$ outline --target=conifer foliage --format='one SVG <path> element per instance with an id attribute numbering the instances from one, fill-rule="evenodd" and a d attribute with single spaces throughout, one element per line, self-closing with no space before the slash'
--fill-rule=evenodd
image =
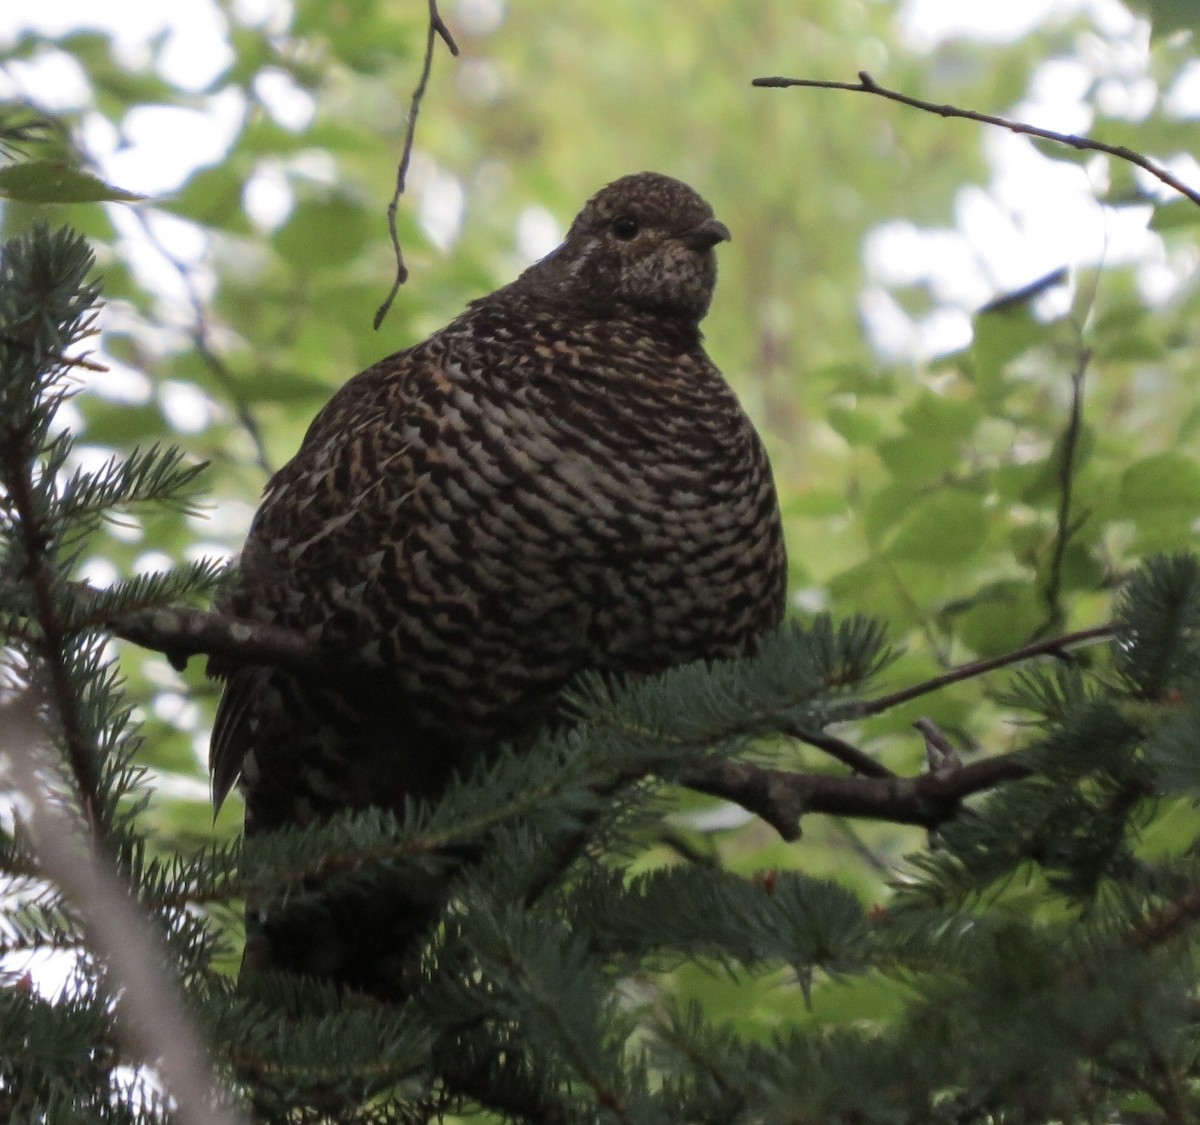
<path id="1" fill-rule="evenodd" d="M 787 628 L 755 660 L 683 669 L 622 691 L 596 681 L 576 687 L 577 725 L 482 766 L 433 807 L 410 807 L 403 817 L 350 813 L 319 827 L 176 855 L 153 838 L 138 739 L 108 641 L 129 617 L 189 601 L 216 580 L 204 563 L 91 591 L 75 577 L 90 532 L 118 512 L 194 499 L 202 470 L 171 449 L 151 449 L 86 470 L 56 418 L 79 372 L 96 296 L 87 246 L 77 235 L 40 229 L 5 244 L 0 272 L 0 611 L 4 642 L 3 783 L 14 814 L 0 827 L 1 953 L 56 953 L 73 961 L 62 993 L 44 996 L 30 976 L 0 977 L 0 1115 L 15 1121 L 421 1121 L 484 1109 L 493 1121 L 630 1123 L 1187 1122 L 1200 1118 L 1200 1028 L 1193 943 L 1200 911 L 1196 800 L 1200 781 L 1200 563 L 1188 556 L 1152 559 L 1122 589 L 1111 646 L 1095 658 L 1026 666 L 1009 684 L 1007 706 L 1023 719 L 1006 785 L 929 810 L 930 835 L 884 903 L 864 903 L 844 885 L 781 869 L 752 879 L 700 863 L 657 864 L 631 876 L 625 862 L 660 818 L 663 783 L 701 784 L 732 762 L 757 781 L 764 806 L 791 775 L 778 735 L 798 732 L 812 744 L 871 709 L 868 687 L 890 656 L 878 623 L 821 619 Z M 445 917 L 406 971 L 407 999 L 390 1005 L 291 980 L 236 981 L 236 910 L 258 888 L 303 890 L 307 876 L 335 874 L 370 885 L 399 866 L 454 884 Z M 772 986 L 779 1026 L 756 1031 L 680 996 L 680 975 L 695 971 Z M 189 1092 L 152 1015 L 170 1009 L 207 1044 L 185 1061 L 209 1083 L 203 1096 Z M 149 931 L 157 954 L 142 974 L 122 955 L 122 926 Z M 880 775 L 842 779 L 899 788 L 905 779 Z"/>

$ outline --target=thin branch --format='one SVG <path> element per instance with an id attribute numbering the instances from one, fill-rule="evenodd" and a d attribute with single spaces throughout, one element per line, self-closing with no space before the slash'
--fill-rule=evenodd
<path id="1" fill-rule="evenodd" d="M 265 622 L 226 616 L 214 612 L 181 608 L 156 608 L 123 615 L 107 624 L 114 635 L 145 648 L 163 653 L 177 670 L 182 671 L 191 655 L 208 655 L 221 664 L 233 667 L 256 664 L 265 664 L 294 671 L 317 671 L 328 663 L 319 649 L 303 632 Z"/>
<path id="2" fill-rule="evenodd" d="M 40 634 L 38 649 L 46 671 L 44 688 L 49 707 L 61 732 L 63 746 L 91 840 L 98 844 L 104 837 L 106 818 L 94 748 L 87 737 L 67 655 L 68 641 L 58 610 L 55 588 L 57 577 L 47 556 L 54 542 L 32 475 L 33 467 L 22 448 L 29 436 L 6 428 L 0 432 L 0 474 L 13 509 L 24 552 L 32 598 L 32 614 Z"/>
<path id="3" fill-rule="evenodd" d="M 1125 146 L 1113 145 L 1076 134 L 1066 134 L 997 116 L 946 104 L 936 103 L 913 97 L 880 85 L 865 71 L 859 71 L 857 83 L 777 77 L 761 77 L 753 80 L 752 86 L 768 88 L 800 87 L 842 90 L 872 94 L 946 118 L 959 118 L 1000 127 L 1015 134 L 1027 135 L 1083 151 L 1092 151 L 1109 155 L 1138 167 L 1200 206 L 1200 190 L 1193 188 L 1143 154 Z"/>
<path id="4" fill-rule="evenodd" d="M 1043 655 L 1064 656 L 1069 648 L 1113 637 L 1115 625 L 1107 624 L 1065 634 L 1028 645 L 1007 654 L 958 666 L 942 674 L 895 692 L 848 707 L 846 719 L 867 717 L 879 714 L 908 701 L 936 691 L 951 684 L 975 678 L 992 671 Z"/>
<path id="5" fill-rule="evenodd" d="M 43 359 L 65 368 L 78 368 L 99 373 L 105 373 L 110 370 L 107 366 L 83 356 L 75 356 L 65 355 L 51 350 L 43 353 Z M 27 342 L 7 333 L 0 332 L 0 342 L 7 346 L 17 348 L 28 352 L 32 350 Z M 92 335 L 99 335 L 96 330 Z"/>
<path id="6" fill-rule="evenodd" d="M 412 96 L 401 156 L 397 169 L 395 190 L 387 210 L 388 227 L 396 262 L 396 276 L 391 290 L 376 312 L 374 319 L 374 329 L 379 329 L 402 285 L 406 282 L 409 272 L 404 260 L 396 220 L 399 202 L 406 188 L 406 179 L 415 137 L 415 130 L 420 109 L 431 73 L 435 42 L 440 38 L 452 55 L 457 57 L 459 49 L 449 29 L 439 14 L 436 0 L 428 0 L 429 19 L 423 64 L 420 77 Z"/>
<path id="7" fill-rule="evenodd" d="M 1092 355 L 1091 348 L 1082 347 L 1072 376 L 1072 393 L 1070 413 L 1062 444 L 1060 463 L 1058 467 L 1059 483 L 1059 500 L 1054 548 L 1044 594 L 1049 616 L 1043 628 L 1047 631 L 1063 618 L 1060 602 L 1062 571 L 1066 550 L 1072 536 L 1079 526 L 1071 520 L 1071 505 L 1079 439 L 1082 429 L 1082 413 L 1083 392 L 1087 368 Z"/>
<path id="8" fill-rule="evenodd" d="M 239 424 L 249 438 L 255 450 L 255 462 L 268 478 L 274 472 L 268 453 L 265 437 L 256 417 L 240 391 L 236 377 L 213 345 L 205 304 L 197 287 L 193 269 L 168 249 L 156 233 L 147 213 L 137 208 L 128 209 L 142 229 L 144 237 L 177 273 L 185 291 L 192 313 L 192 324 L 188 331 L 194 347 L 216 384 L 225 395 Z"/>
<path id="9" fill-rule="evenodd" d="M 789 724 L 783 732 L 799 741 L 823 751 L 862 776 L 879 778 L 895 776 L 891 770 L 849 742 L 823 731 L 817 732 L 808 731 Z"/>

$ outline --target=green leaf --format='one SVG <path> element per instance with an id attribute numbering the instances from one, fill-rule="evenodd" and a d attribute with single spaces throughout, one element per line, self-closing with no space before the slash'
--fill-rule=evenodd
<path id="1" fill-rule="evenodd" d="M 987 391 L 989 400 L 998 388 L 1001 376 L 1008 363 L 1045 339 L 1048 329 L 1047 325 L 1034 317 L 1025 305 L 996 312 L 981 313 L 974 320 L 974 339 L 970 349 L 976 381 Z"/>
<path id="2" fill-rule="evenodd" d="M 1200 206 L 1189 200 L 1176 200 L 1155 206 L 1150 223 L 1150 229 L 1157 231 L 1169 231 L 1193 226 L 1200 222 Z"/>
<path id="3" fill-rule="evenodd" d="M 1193 0 L 1127 0 L 1128 7 L 1145 14 L 1151 20 L 1152 38 L 1160 38 L 1182 30 L 1195 32 L 1200 26 L 1200 6 Z"/>
<path id="4" fill-rule="evenodd" d="M 936 563 L 951 568 L 960 563 L 982 545 L 987 533 L 987 520 L 983 508 L 982 496 L 959 489 L 946 490 L 925 499 L 912 508 L 886 550 L 888 558 Z"/>
<path id="5" fill-rule="evenodd" d="M 875 418 L 860 410 L 844 407 L 830 407 L 826 414 L 826 421 L 849 445 L 856 446 L 873 443 L 879 438 L 881 423 Z"/>
<path id="6" fill-rule="evenodd" d="M 119 189 L 88 173 L 59 161 L 27 161 L 0 169 L 0 197 L 23 202 L 40 204 L 109 201 L 132 202 L 143 200 L 145 196 Z"/>
<path id="7" fill-rule="evenodd" d="M 299 202 L 289 220 L 275 237 L 274 242 L 280 254 L 294 267 L 326 270 L 353 261 L 373 233 L 377 229 L 382 240 L 386 231 L 382 214 L 373 215 L 369 209 L 343 196 L 335 195 L 323 200 L 306 200 Z"/>
<path id="8" fill-rule="evenodd" d="M 1184 508 L 1200 514 L 1200 468 L 1193 459 L 1173 451 L 1168 451 L 1142 459 L 1131 466 L 1122 477 L 1120 491 L 1121 499 L 1129 512 L 1135 515 L 1146 508 Z"/>
<path id="9" fill-rule="evenodd" d="M 200 222 L 239 233 L 248 231 L 250 227 L 242 207 L 244 177 L 236 170 L 231 162 L 225 162 L 195 173 L 171 199 L 163 201 L 164 209 Z"/>

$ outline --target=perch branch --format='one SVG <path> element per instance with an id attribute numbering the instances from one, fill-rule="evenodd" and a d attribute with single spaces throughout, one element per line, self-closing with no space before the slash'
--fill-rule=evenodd
<path id="1" fill-rule="evenodd" d="M 856 776 L 781 771 L 731 759 L 708 760 L 688 770 L 681 779 L 686 786 L 733 801 L 770 823 L 786 840 L 798 837 L 800 820 L 808 812 L 933 827 L 950 817 L 966 797 L 1030 773 L 1019 752 L 911 778 L 897 776 L 850 744 L 828 733 L 787 728 L 784 732 L 826 751 L 856 772 Z M 268 664 L 296 671 L 319 671 L 328 664 L 328 656 L 302 633 L 279 626 L 190 609 L 153 609 L 122 615 L 107 623 L 116 636 L 167 655 L 180 668 L 191 655 L 206 653 L 227 667 L 249 664 Z M 1105 625 L 1044 640 L 1003 656 L 964 665 L 939 676 L 846 709 L 846 720 L 875 714 L 949 685 L 1041 655 L 1061 655 L 1071 646 L 1111 636 L 1114 626 Z"/>
<path id="2" fill-rule="evenodd" d="M 927 101 L 881 86 L 865 71 L 859 71 L 857 83 L 792 78 L 773 76 L 753 79 L 752 86 L 767 88 L 802 87 L 868 93 L 946 118 L 959 118 L 995 126 L 1016 134 L 1027 135 L 1083 151 L 1092 151 L 1112 156 L 1140 168 L 1196 204 L 1200 206 L 1200 190 L 1191 187 L 1166 169 L 1142 154 L 1125 146 L 1113 145 L 1084 136 L 1053 131 L 1022 122 L 955 106 Z"/>
<path id="3" fill-rule="evenodd" d="M 457 57 L 459 49 L 449 29 L 438 12 L 437 0 L 428 0 L 429 16 L 425 50 L 421 75 L 412 96 L 401 156 L 397 168 L 395 190 L 387 210 L 388 227 L 396 263 L 396 274 L 391 290 L 375 313 L 374 328 L 378 330 L 408 274 L 398 233 L 396 219 L 400 199 L 405 191 L 407 174 L 414 142 L 417 119 L 431 73 L 435 42 L 440 38 L 452 55 Z"/>
<path id="4" fill-rule="evenodd" d="M 872 778 L 789 772 L 730 759 L 713 758 L 686 772 L 680 780 L 689 788 L 733 801 L 770 824 L 786 840 L 798 839 L 802 816 L 813 813 L 878 820 L 933 828 L 953 815 L 966 797 L 1030 775 L 1030 771 L 1018 751 L 980 761 L 958 769 L 909 777 Z"/>

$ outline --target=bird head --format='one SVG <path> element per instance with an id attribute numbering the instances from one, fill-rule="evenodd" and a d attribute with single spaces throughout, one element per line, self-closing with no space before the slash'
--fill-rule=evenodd
<path id="1" fill-rule="evenodd" d="M 563 244 L 527 272 L 540 291 L 579 308 L 610 315 L 626 310 L 678 317 L 698 324 L 709 308 L 716 280 L 715 244 L 731 238 L 728 228 L 714 217 L 712 208 L 688 184 L 658 173 L 644 172 L 629 175 L 610 183 L 591 198 L 573 222 Z"/>

